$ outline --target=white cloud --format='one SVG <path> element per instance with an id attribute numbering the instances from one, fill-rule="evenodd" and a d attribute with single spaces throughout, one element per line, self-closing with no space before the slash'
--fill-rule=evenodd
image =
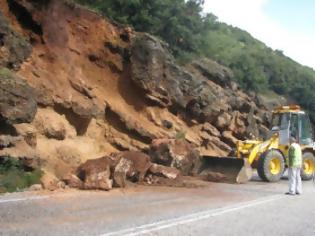
<path id="1" fill-rule="evenodd" d="M 302 64 L 315 68 L 315 53 L 310 49 L 314 48 L 315 39 L 315 35 L 309 35 L 304 32 L 296 32 L 283 26 L 269 17 L 264 11 L 264 7 L 268 2 L 270 0 L 205 0 L 204 10 L 207 12 L 211 12 L 220 18 L 219 20 L 238 27 L 247 31 L 256 38 L 262 41 L 272 48 L 284 51 L 284 54 L 290 57 L 294 60 Z"/>

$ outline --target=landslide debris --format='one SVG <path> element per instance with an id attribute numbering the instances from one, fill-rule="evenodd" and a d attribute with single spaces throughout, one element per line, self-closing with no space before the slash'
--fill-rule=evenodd
<path id="1" fill-rule="evenodd" d="M 135 32 L 129 27 L 117 25 L 91 11 L 62 0 L 36 1 L 11 0 L 0 0 L 0 65 L 7 69 L 0 69 L 0 118 L 6 122 L 1 124 L 0 135 L 7 136 L 0 145 L 0 156 L 9 156 L 27 161 L 30 166 L 40 167 L 44 172 L 42 184 L 47 190 L 65 186 L 63 181 L 70 186 L 81 188 L 109 189 L 115 186 L 124 187 L 128 181 L 137 182 L 157 183 L 181 174 L 185 175 L 193 174 L 201 155 L 225 156 L 230 153 L 237 140 L 266 135 L 269 126 L 270 114 L 262 100 L 254 94 L 245 94 L 233 81 L 233 75 L 229 69 L 210 60 L 201 59 L 183 67 L 176 64 L 165 43 L 159 39 L 148 34 Z"/>
<path id="2" fill-rule="evenodd" d="M 151 180 L 153 176 L 160 178 L 176 179 L 180 176 L 180 172 L 176 168 L 168 167 L 152 163 L 149 156 L 141 152 L 135 151 L 127 151 L 112 154 L 111 156 L 105 156 L 100 158 L 87 161 L 78 167 L 74 174 L 67 176 L 64 180 L 69 186 L 82 189 L 90 189 L 109 190 L 115 187 L 120 187 L 124 188 L 132 183 L 147 183 L 152 184 Z"/>

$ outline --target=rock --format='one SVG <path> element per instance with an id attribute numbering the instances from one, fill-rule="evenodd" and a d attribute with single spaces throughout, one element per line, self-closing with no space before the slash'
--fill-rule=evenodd
<path id="1" fill-rule="evenodd" d="M 115 167 L 113 176 L 115 185 L 122 188 L 126 187 L 127 178 L 131 179 L 135 179 L 136 177 L 137 172 L 132 161 L 124 158 L 121 158 L 117 166 Z"/>
<path id="2" fill-rule="evenodd" d="M 111 174 L 110 167 L 111 163 L 111 159 L 106 156 L 101 158 L 86 161 L 84 164 L 80 165 L 78 169 L 77 170 L 77 175 L 83 183 L 83 188 L 86 189 L 91 189 L 108 190 L 112 189 L 113 182 L 110 178 Z"/>
<path id="3" fill-rule="evenodd" d="M 232 150 L 230 146 L 227 144 L 223 142 L 218 138 L 213 138 L 211 141 L 211 143 L 218 147 L 218 148 L 224 152 L 228 153 Z"/>
<path id="4" fill-rule="evenodd" d="M 68 137 L 75 137 L 76 135 L 76 131 L 73 126 L 71 126 L 64 115 L 61 115 L 57 113 L 53 110 L 49 108 L 42 108 L 40 109 L 39 109 L 36 115 L 33 123 L 36 128 L 38 132 L 44 135 L 48 138 L 60 140 L 63 140 Z"/>
<path id="5" fill-rule="evenodd" d="M 253 139 L 258 138 L 259 136 L 259 128 L 256 122 L 256 121 L 253 109 L 247 116 L 247 118 L 245 122 L 246 128 L 246 138 Z"/>
<path id="6" fill-rule="evenodd" d="M 15 69 L 19 68 L 20 64 L 31 54 L 32 49 L 30 44 L 19 34 L 12 30 L 4 16 L 0 10 L 0 48 L 1 46 L 0 55 L 0 67 L 7 67 L 11 69 Z"/>
<path id="7" fill-rule="evenodd" d="M 63 179 L 63 180 L 67 186 L 69 186 L 71 188 L 75 188 L 82 189 L 83 187 L 83 183 L 77 176 L 73 174 L 70 174 Z"/>
<path id="8" fill-rule="evenodd" d="M 0 135 L 0 149 L 7 148 L 14 146 L 15 146 L 16 143 L 22 140 L 22 138 L 20 137 L 16 137 L 8 135 Z"/>
<path id="9" fill-rule="evenodd" d="M 213 136 L 209 135 L 207 132 L 201 131 L 199 135 L 202 140 L 202 142 L 200 146 L 205 146 L 212 140 Z"/>
<path id="10" fill-rule="evenodd" d="M 232 116 L 227 113 L 224 113 L 220 115 L 217 119 L 216 123 L 216 127 L 221 130 L 225 130 L 228 126 L 230 124 Z"/>
<path id="11" fill-rule="evenodd" d="M 174 112 L 183 112 L 192 118 L 201 121 L 206 121 L 212 119 L 212 117 L 220 111 L 216 105 L 220 100 L 215 88 L 210 87 L 206 80 L 197 78 L 183 68 L 177 65 L 176 64 L 174 59 L 169 52 L 166 46 L 163 42 L 156 38 L 147 34 L 139 34 L 133 41 L 131 49 L 131 64 L 132 74 L 131 78 L 134 84 L 145 92 L 145 96 L 149 99 L 163 107 L 167 107 Z"/>
<path id="12" fill-rule="evenodd" d="M 150 150 L 151 161 L 154 163 L 166 166 L 173 167 L 180 170 L 181 174 L 186 175 L 190 175 L 195 171 L 195 167 L 199 166 L 200 160 L 199 153 L 195 146 L 189 143 L 185 140 L 179 140 L 167 139 L 165 140 L 154 140 L 151 145 Z"/>
<path id="13" fill-rule="evenodd" d="M 141 152 L 133 151 L 129 151 L 125 152 L 117 153 L 113 155 L 116 160 L 119 159 L 119 161 L 115 168 L 114 173 L 114 179 L 116 184 L 121 187 L 125 187 L 126 185 L 126 180 L 129 180 L 133 182 L 143 182 L 145 176 L 148 170 L 151 166 L 152 164 L 150 161 L 150 157 L 147 155 Z"/>
<path id="14" fill-rule="evenodd" d="M 224 131 L 222 134 L 222 140 L 230 146 L 233 147 L 235 147 L 238 140 L 238 139 L 234 137 L 231 131 Z"/>
<path id="15" fill-rule="evenodd" d="M 25 142 L 31 147 L 34 148 L 36 148 L 37 144 L 37 137 L 36 133 L 26 133 L 24 137 Z"/>
<path id="16" fill-rule="evenodd" d="M 14 127 L 18 135 L 23 137 L 25 141 L 30 147 L 35 148 L 37 145 L 37 133 L 36 129 L 32 126 L 32 124 L 23 123 L 21 124 L 15 124 Z"/>
<path id="17" fill-rule="evenodd" d="M 156 175 L 162 176 L 171 179 L 176 179 L 180 174 L 179 170 L 176 169 L 171 167 L 168 167 L 156 164 L 152 164 L 152 165 L 149 170 L 152 173 Z"/>
<path id="18" fill-rule="evenodd" d="M 218 129 L 209 123 L 205 123 L 202 128 L 202 131 L 204 131 L 211 135 L 216 137 L 220 137 L 221 135 Z"/>
<path id="19" fill-rule="evenodd" d="M 4 120 L 12 124 L 19 123 L 28 123 L 32 122 L 37 110 L 37 105 L 36 101 L 35 92 L 32 87 L 30 87 L 26 81 L 13 74 L 10 70 L 4 69 L 0 69 L 0 120 Z"/>
<path id="20" fill-rule="evenodd" d="M 238 137 L 244 136 L 245 130 L 246 132 L 245 121 L 244 123 L 245 118 L 239 111 L 235 111 L 234 113 L 233 111 L 232 118 L 230 124 L 228 128 L 228 130 L 233 132 L 233 133 L 238 135 Z"/>
<path id="21" fill-rule="evenodd" d="M 252 102 L 243 101 L 239 103 L 241 103 L 241 106 L 239 107 L 239 111 L 243 113 L 250 113 L 250 111 L 256 107 L 254 103 Z"/>
<path id="22" fill-rule="evenodd" d="M 129 131 L 133 132 L 135 135 L 142 139 L 147 143 L 150 143 L 152 139 L 156 139 L 156 135 L 150 131 L 150 130 L 143 126 L 143 124 L 141 123 L 129 114 L 116 111 L 113 110 L 115 109 L 110 109 L 110 111 L 115 118 L 120 120 L 128 130 Z"/>
<path id="23" fill-rule="evenodd" d="M 162 124 L 165 128 L 170 129 L 174 126 L 173 125 L 172 122 L 171 122 L 167 120 L 162 120 Z"/>
<path id="24" fill-rule="evenodd" d="M 82 79 L 74 77 L 69 80 L 69 81 L 72 87 L 72 88 L 81 93 L 87 97 L 91 99 L 95 98 L 96 97 L 91 88 L 87 86 L 85 82 Z"/>
<path id="25" fill-rule="evenodd" d="M 65 189 L 66 185 L 64 181 L 59 181 L 57 184 L 57 188 L 60 189 Z"/>
<path id="26" fill-rule="evenodd" d="M 58 185 L 59 181 L 54 175 L 48 172 L 45 172 L 43 176 L 41 178 L 41 185 L 42 185 L 44 189 L 48 190 L 53 191 L 57 190 L 59 187 Z"/>
<path id="27" fill-rule="evenodd" d="M 226 176 L 223 174 L 218 172 L 214 172 L 208 171 L 204 173 L 201 176 L 202 179 L 206 181 L 215 182 L 223 182 L 227 181 L 227 176 Z"/>
<path id="28" fill-rule="evenodd" d="M 262 94 L 255 96 L 255 102 L 259 108 L 270 111 L 276 108 L 277 107 L 288 104 L 288 100 L 283 97 L 276 94 L 266 95 L 260 95 Z"/>
<path id="29" fill-rule="evenodd" d="M 172 158 L 170 155 L 170 146 L 174 141 L 175 140 L 163 139 L 156 139 L 155 141 L 154 139 L 150 147 L 150 153 L 151 161 L 154 163 L 160 164 L 166 166 L 171 166 L 172 162 Z"/>
<path id="30" fill-rule="evenodd" d="M 231 70 L 221 65 L 216 62 L 206 58 L 203 59 L 198 61 L 194 61 L 192 64 L 195 68 L 199 70 L 203 75 L 216 84 L 224 88 L 230 89 L 234 89 L 235 91 L 235 83 L 232 84 L 232 78 L 233 74 Z"/>
<path id="31" fill-rule="evenodd" d="M 105 114 L 104 113 L 100 108 L 89 99 L 87 99 L 84 97 L 79 97 L 77 101 L 72 101 L 71 106 L 73 112 L 82 118 L 86 119 L 90 119 L 94 117 L 100 117 Z"/>
<path id="32" fill-rule="evenodd" d="M 43 186 L 40 184 L 35 184 L 29 187 L 29 191 L 39 191 L 43 190 Z"/>

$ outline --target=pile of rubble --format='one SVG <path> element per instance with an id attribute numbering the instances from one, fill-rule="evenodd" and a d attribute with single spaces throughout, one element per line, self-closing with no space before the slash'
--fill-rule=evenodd
<path id="1" fill-rule="evenodd" d="M 173 180 L 177 184 L 181 181 L 180 177 L 183 175 L 191 175 L 196 172 L 196 164 L 199 163 L 199 155 L 195 148 L 192 148 L 190 144 L 184 140 L 155 140 L 151 147 L 150 152 L 151 158 L 149 155 L 142 152 L 134 151 L 128 151 L 116 153 L 96 159 L 88 160 L 77 168 L 75 172 L 67 176 L 63 180 L 68 187 L 83 189 L 92 189 L 109 190 L 115 187 L 125 187 L 132 183 L 139 183 L 153 185 L 157 185 L 164 182 L 165 179 Z"/>

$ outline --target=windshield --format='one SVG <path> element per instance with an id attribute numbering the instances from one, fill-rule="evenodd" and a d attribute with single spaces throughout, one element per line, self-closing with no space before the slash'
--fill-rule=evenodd
<path id="1" fill-rule="evenodd" d="M 275 127 L 279 127 L 280 130 L 283 130 L 288 128 L 289 124 L 289 120 L 290 114 L 288 113 L 280 113 L 276 114 L 273 114 L 272 122 L 272 126 L 271 128 Z"/>
<path id="2" fill-rule="evenodd" d="M 311 144 L 313 139 L 312 127 L 309 119 L 307 115 L 303 114 L 302 116 L 301 114 L 301 120 L 300 118 L 301 126 L 301 143 L 307 145 L 307 144 Z"/>

